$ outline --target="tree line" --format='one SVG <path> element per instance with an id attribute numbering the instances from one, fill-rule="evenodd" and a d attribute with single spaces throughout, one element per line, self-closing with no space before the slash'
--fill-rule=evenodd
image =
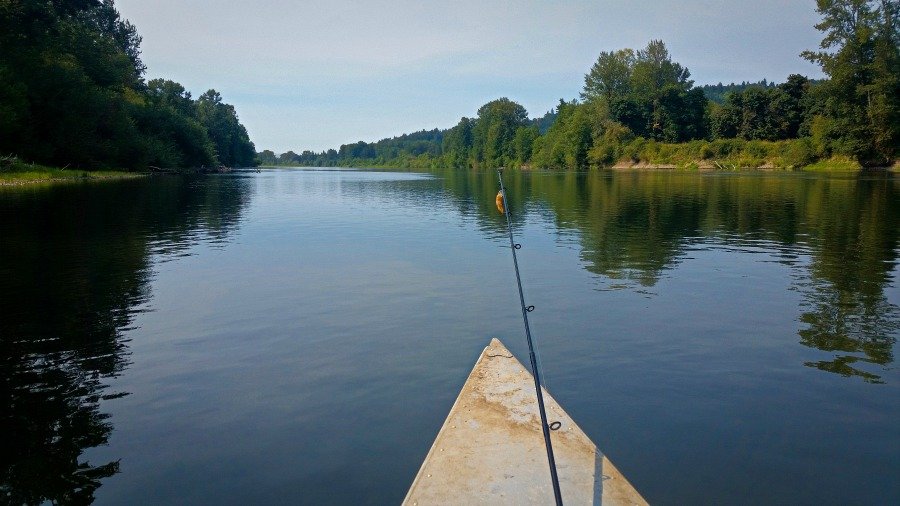
<path id="1" fill-rule="evenodd" d="M 443 155 L 456 143 L 460 143 L 460 139 L 453 136 L 446 138 L 452 129 L 432 129 L 406 134 L 369 143 L 362 141 L 341 145 L 337 150 L 331 149 L 320 152 L 305 150 L 298 154 L 291 150 L 280 154 L 267 149 L 257 153 L 256 163 L 267 166 L 332 166 L 360 164 L 408 167 L 426 167 L 448 158 Z M 526 121 L 527 126 L 539 134 L 546 133 L 556 119 L 556 110 L 547 112 L 544 116 Z M 465 117 L 462 123 L 468 123 L 472 121 Z M 465 139 L 469 139 L 470 133 L 463 133 Z M 507 98 L 499 102 L 509 102 Z"/>
<path id="2" fill-rule="evenodd" d="M 688 69 L 673 60 L 663 41 L 653 40 L 640 50 L 624 49 L 602 53 L 587 74 L 578 100 L 561 100 L 555 110 L 538 119 L 530 119 L 523 106 L 505 97 L 483 104 L 474 118 L 464 117 L 452 128 L 419 132 L 372 143 L 359 142 L 321 153 L 305 152 L 298 156 L 291 151 L 278 157 L 270 151 L 259 154 L 260 163 L 295 165 L 373 165 L 421 167 L 497 167 L 585 168 L 625 162 L 672 163 L 679 164 L 732 162 L 732 166 L 803 166 L 837 157 L 868 166 L 890 165 L 896 160 L 900 141 L 900 6 L 896 0 L 817 0 L 817 11 L 823 19 L 816 27 L 825 34 L 819 51 L 805 51 L 802 57 L 820 64 L 828 79 L 815 81 L 794 73 L 782 84 L 763 82 L 695 87 Z"/>
<path id="3" fill-rule="evenodd" d="M 91 169 L 104 168 L 144 169 L 148 167 L 175 168 L 211 166 L 248 166 L 255 163 L 255 148 L 232 105 L 224 103 L 220 94 L 211 89 L 195 99 L 179 83 L 163 79 L 145 80 L 146 67 L 140 59 L 141 38 L 135 26 L 121 17 L 112 0 L 7 0 L 0 3 L 0 153 L 43 164 Z"/>
<path id="4" fill-rule="evenodd" d="M 724 103 L 726 95 L 735 92 L 741 92 L 750 87 L 755 87 L 768 88 L 776 86 L 775 82 L 769 82 L 766 78 L 756 82 L 747 82 L 724 84 L 720 82 L 715 85 L 704 85 L 700 86 L 708 100 L 720 104 Z"/>

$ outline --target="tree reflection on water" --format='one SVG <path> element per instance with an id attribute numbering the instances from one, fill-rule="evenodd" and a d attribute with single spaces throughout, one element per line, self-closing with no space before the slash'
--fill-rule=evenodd
<path id="1" fill-rule="evenodd" d="M 883 366 L 893 362 L 893 346 L 900 331 L 900 308 L 886 299 L 885 290 L 889 285 L 891 273 L 896 266 L 900 213 L 897 183 L 888 179 L 873 181 L 836 181 L 826 190 L 817 188 L 811 200 L 824 210 L 806 215 L 812 231 L 815 254 L 808 273 L 808 282 L 802 283 L 804 298 L 800 320 L 807 326 L 799 331 L 802 345 L 828 352 L 836 352 L 831 360 L 807 361 L 805 365 L 845 376 L 855 376 L 872 383 L 882 383 L 880 376 L 862 368 L 866 363 Z"/>
<path id="2" fill-rule="evenodd" d="M 805 365 L 845 376 L 855 376 L 872 383 L 883 383 L 880 376 L 861 368 L 861 364 L 874 364 L 884 366 L 893 362 L 893 349 L 900 326 L 900 313 L 897 306 L 880 297 L 875 300 L 864 300 L 856 294 L 842 292 L 829 286 L 818 286 L 813 293 L 815 298 L 809 297 L 805 304 L 807 310 L 799 318 L 807 327 L 798 331 L 803 345 L 827 352 L 838 352 L 831 360 L 807 361 Z"/>
<path id="3" fill-rule="evenodd" d="M 886 298 L 900 243 L 900 180 L 889 174 L 865 174 L 835 177 L 795 174 L 701 174 L 665 171 L 628 171 L 616 172 L 510 174 L 506 175 L 512 217 L 520 227 L 526 210 L 538 204 L 550 209 L 558 229 L 572 231 L 578 239 L 585 269 L 611 281 L 610 289 L 628 288 L 640 291 L 656 285 L 663 274 L 681 263 L 690 247 L 699 241 L 758 248 L 810 257 L 810 263 L 790 262 L 798 272 L 794 289 L 802 293 L 800 344 L 836 355 L 829 360 L 807 361 L 804 365 L 878 384 L 880 375 L 863 369 L 864 364 L 886 366 L 893 362 L 893 349 L 900 327 L 900 309 Z M 504 223 L 490 207 L 497 182 L 495 172 L 438 172 L 464 211 L 476 212 L 484 223 L 500 231 Z"/>
<path id="4" fill-rule="evenodd" d="M 0 375 L 2 382 L 2 416 L 0 430 L 5 435 L 0 464 L 0 492 L 9 504 L 90 503 L 102 480 L 119 472 L 119 461 L 92 463 L 81 457 L 86 449 L 107 444 L 114 426 L 101 410 L 101 401 L 128 395 L 108 389 L 108 382 L 128 368 L 130 354 L 125 334 L 149 298 L 150 252 L 162 250 L 182 251 L 199 240 L 220 241 L 236 228 L 241 211 L 249 199 L 249 183 L 239 178 L 207 178 L 191 184 L 177 177 L 146 181 L 58 186 L 18 190 L 0 195 L 0 312 Z"/>

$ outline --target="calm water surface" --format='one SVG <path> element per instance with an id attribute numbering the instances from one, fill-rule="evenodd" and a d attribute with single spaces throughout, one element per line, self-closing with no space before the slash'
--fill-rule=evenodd
<path id="1" fill-rule="evenodd" d="M 527 357 L 503 219 L 493 208 L 497 184 L 491 173 L 451 172 L 416 173 L 337 170 L 269 170 L 194 178 L 162 177 L 126 182 L 0 190 L 0 354 L 3 438 L 1 490 L 9 502 L 206 503 L 392 504 L 400 502 L 469 371 L 488 339 L 499 336 L 519 358 Z M 893 353 L 900 330 L 900 180 L 889 175 L 602 173 L 510 173 L 507 180 L 525 287 L 545 377 L 552 393 L 652 504 L 713 503 L 900 504 L 900 378 Z"/>

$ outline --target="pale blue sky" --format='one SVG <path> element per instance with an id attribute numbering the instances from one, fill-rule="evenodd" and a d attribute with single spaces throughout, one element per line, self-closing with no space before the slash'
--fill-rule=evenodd
<path id="1" fill-rule="evenodd" d="M 816 48 L 822 36 L 812 26 L 818 22 L 814 0 L 750 0 L 454 1 L 432 2 L 425 1 L 153 0 L 116 0 L 121 14 L 133 22 L 144 39 L 142 47 L 149 78 L 163 77 L 180 82 L 196 96 L 211 87 L 221 92 L 226 102 L 234 104 L 258 149 L 318 151 L 358 140 L 370 141 L 418 130 L 451 127 L 463 116 L 474 116 L 479 106 L 503 95 L 524 105 L 533 118 L 554 107 L 560 98 L 577 98 L 584 76 L 601 51 L 643 47 L 652 38 L 664 40 L 675 60 L 689 68 L 697 84 L 766 79 L 782 82 L 791 72 L 820 77 L 819 68 L 799 58 L 800 51 Z"/>

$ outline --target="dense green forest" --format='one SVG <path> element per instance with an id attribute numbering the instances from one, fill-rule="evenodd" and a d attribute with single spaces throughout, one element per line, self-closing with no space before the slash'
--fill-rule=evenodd
<path id="1" fill-rule="evenodd" d="M 232 106 L 223 102 L 219 93 L 211 89 L 195 99 L 178 83 L 162 79 L 145 80 L 146 68 L 140 58 L 141 38 L 134 25 L 120 17 L 113 0 L 0 0 L 0 153 L 7 164 L 14 159 L 58 166 L 70 166 L 87 169 L 109 168 L 130 169 L 252 165 L 255 160 L 255 148 Z"/>
<path id="2" fill-rule="evenodd" d="M 321 153 L 290 151 L 279 156 L 268 150 L 258 154 L 258 162 L 268 165 L 434 167 L 497 167 L 579 168 L 639 163 L 688 167 L 803 167 L 827 160 L 832 167 L 885 166 L 895 163 L 900 143 L 900 3 L 887 0 L 817 0 L 817 11 L 823 18 L 816 28 L 825 34 L 819 51 L 805 51 L 801 57 L 820 64 L 827 78 L 816 82 L 795 73 L 779 84 L 767 82 L 695 87 L 688 69 L 673 60 L 663 41 L 651 40 L 645 48 L 602 52 L 587 74 L 578 100 L 561 100 L 555 110 L 538 119 L 529 119 L 527 111 L 515 102 L 503 97 L 481 106 L 474 118 L 464 117 L 452 129 L 423 131 L 370 143 L 359 142 Z"/>

